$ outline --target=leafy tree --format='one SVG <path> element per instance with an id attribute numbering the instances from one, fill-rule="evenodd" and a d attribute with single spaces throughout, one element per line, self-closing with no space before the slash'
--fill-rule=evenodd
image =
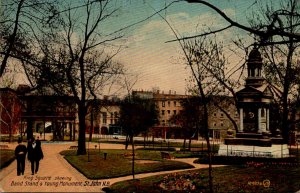
<path id="1" fill-rule="evenodd" d="M 189 139 L 189 150 L 191 147 L 191 141 L 194 136 L 200 134 L 201 130 L 203 115 L 201 100 L 202 99 L 197 96 L 193 96 L 181 101 L 181 106 L 184 108 L 179 113 L 172 116 L 170 120 L 172 122 L 181 127 L 184 132 L 184 139 L 183 148 L 185 148 L 186 144 L 186 139 Z"/>
<path id="2" fill-rule="evenodd" d="M 139 97 L 135 95 L 129 95 L 121 102 L 120 107 L 120 116 L 119 123 L 126 135 L 126 150 L 130 139 L 132 146 L 132 154 L 133 158 L 132 163 L 132 169 L 133 179 L 134 177 L 134 155 L 135 157 L 134 148 L 134 136 L 136 136 L 145 131 L 156 123 L 158 119 L 158 112 L 154 101 L 150 99 L 144 99 Z"/>

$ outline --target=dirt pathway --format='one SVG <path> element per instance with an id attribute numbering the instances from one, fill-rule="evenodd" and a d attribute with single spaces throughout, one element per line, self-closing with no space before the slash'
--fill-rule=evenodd
<path id="1" fill-rule="evenodd" d="M 59 143 L 55 144 L 47 143 L 43 143 L 42 146 L 45 158 L 40 163 L 40 168 L 38 173 L 34 175 L 31 175 L 30 166 L 30 162 L 26 159 L 26 168 L 24 176 L 17 176 L 16 165 L 16 161 L 15 161 L 5 168 L 0 171 L 0 191 L 3 192 L 102 192 L 102 188 L 113 184 L 114 183 L 126 180 L 132 179 L 132 176 L 121 177 L 103 180 L 89 180 L 69 164 L 59 153 L 60 151 L 68 149 L 72 145 L 76 145 L 76 143 Z M 195 164 L 193 162 L 196 158 L 189 158 L 187 159 L 176 159 L 177 161 L 181 161 L 195 166 L 195 168 L 191 169 L 171 171 L 156 172 L 154 173 L 138 174 L 134 177 L 138 178 L 142 178 L 150 176 L 197 169 L 207 167 L 207 165 Z M 124 145 L 114 144 L 101 144 L 101 148 L 106 149 L 124 149 Z M 12 150 L 17 145 L 15 144 L 9 144 L 9 146 Z"/>

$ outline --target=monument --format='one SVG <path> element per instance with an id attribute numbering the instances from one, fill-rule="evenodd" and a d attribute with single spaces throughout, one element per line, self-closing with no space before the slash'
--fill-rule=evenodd
<path id="1" fill-rule="evenodd" d="M 262 76 L 262 58 L 258 48 L 255 45 L 248 57 L 247 66 L 248 74 L 244 88 L 236 93 L 238 100 L 238 105 L 240 117 L 240 123 L 238 132 L 236 133 L 236 137 L 231 137 L 225 138 L 225 143 L 220 145 L 218 155 L 233 156 L 266 157 L 272 157 L 276 158 L 289 156 L 289 152 L 287 144 L 283 144 L 282 138 L 273 136 L 270 131 L 270 115 L 269 111 L 273 96 L 269 86 Z"/>

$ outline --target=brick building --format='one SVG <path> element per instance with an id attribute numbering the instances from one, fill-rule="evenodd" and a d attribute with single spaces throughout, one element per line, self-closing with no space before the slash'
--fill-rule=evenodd
<path id="1" fill-rule="evenodd" d="M 20 101 L 16 91 L 12 89 L 8 88 L 0 88 L 0 133 L 3 134 L 15 134 L 19 132 L 21 117 L 20 119 L 22 109 L 22 105 L 21 101 Z"/>

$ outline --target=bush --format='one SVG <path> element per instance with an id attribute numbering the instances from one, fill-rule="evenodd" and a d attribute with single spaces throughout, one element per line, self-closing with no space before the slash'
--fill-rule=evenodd
<path id="1" fill-rule="evenodd" d="M 12 150 L 1 150 L 0 157 L 0 169 L 1 169 L 8 166 L 11 162 L 13 162 L 15 158 L 14 151 Z"/>
<path id="2" fill-rule="evenodd" d="M 167 147 L 159 148 L 161 147 L 153 147 L 155 148 L 151 147 L 147 147 L 145 148 L 137 148 L 137 150 L 142 150 L 157 151 L 176 151 L 176 148 L 170 147 L 169 148 Z"/>

